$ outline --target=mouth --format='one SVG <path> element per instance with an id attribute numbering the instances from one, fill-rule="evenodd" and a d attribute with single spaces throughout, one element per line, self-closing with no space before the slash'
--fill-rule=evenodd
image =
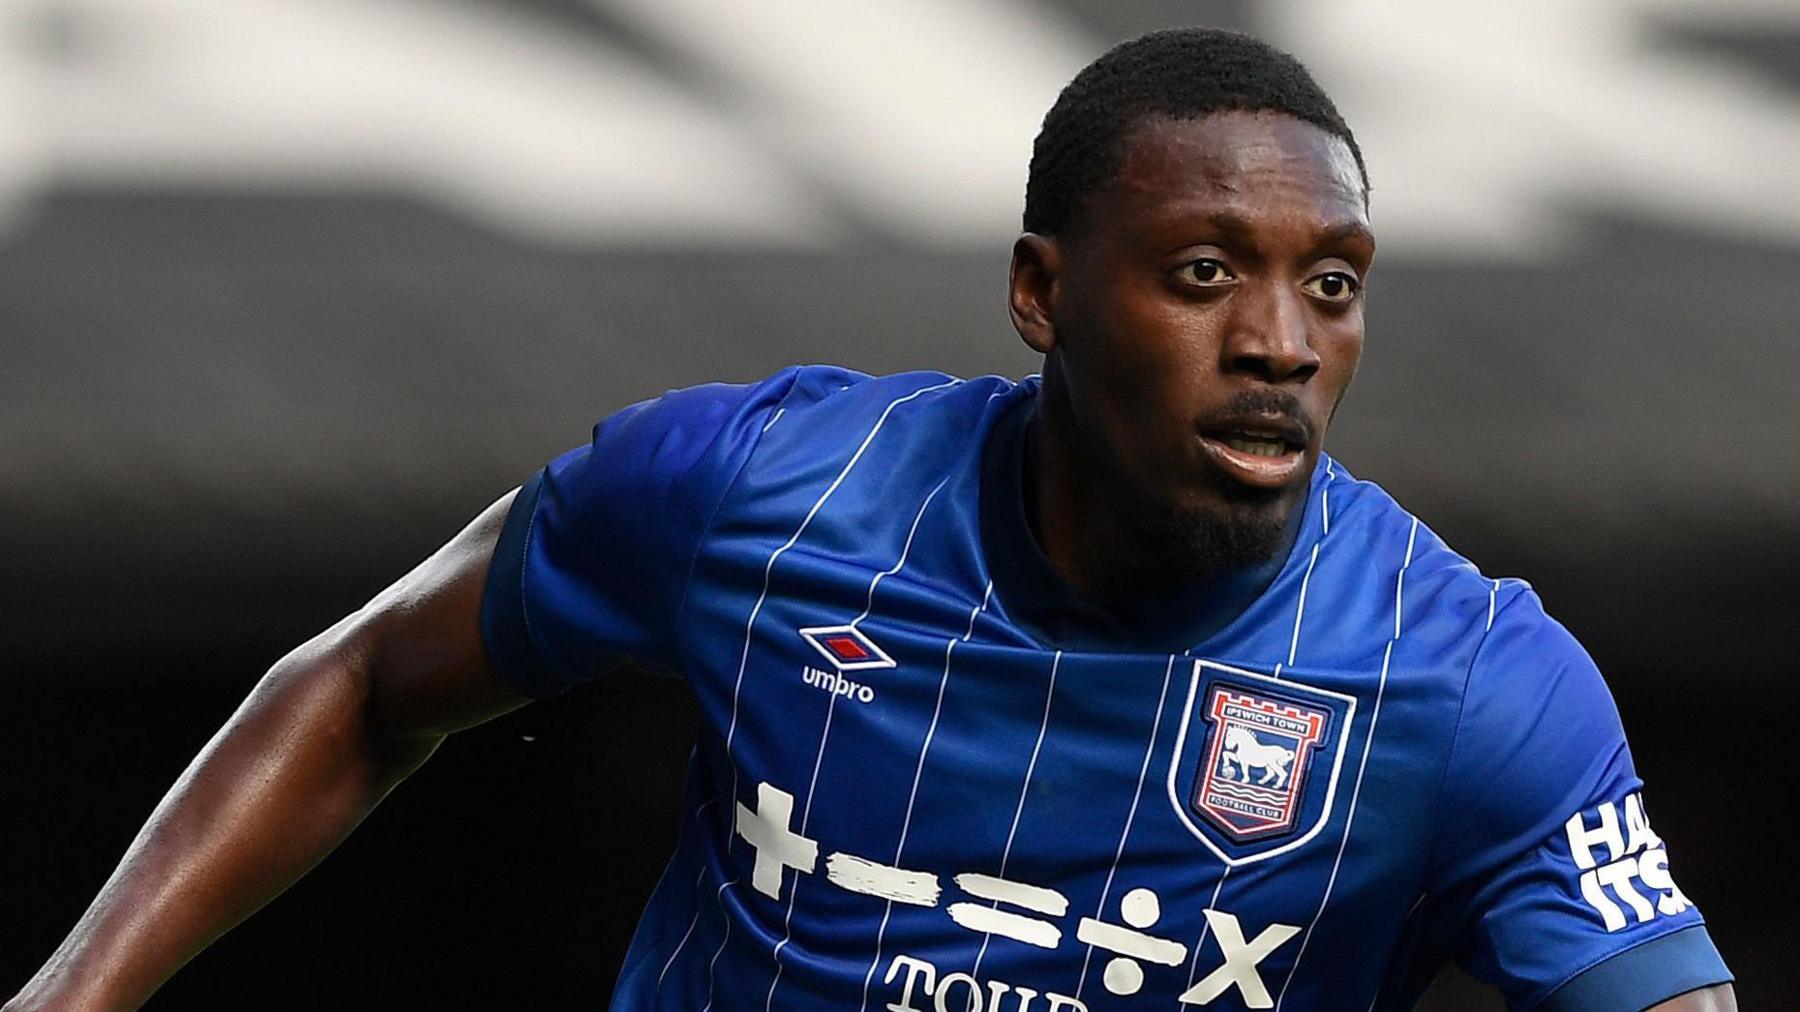
<path id="1" fill-rule="evenodd" d="M 1244 485 L 1267 490 L 1278 489 L 1292 483 L 1303 465 L 1307 440 L 1303 426 L 1283 418 L 1234 419 L 1200 433 L 1201 443 L 1210 458 L 1227 476 Z"/>

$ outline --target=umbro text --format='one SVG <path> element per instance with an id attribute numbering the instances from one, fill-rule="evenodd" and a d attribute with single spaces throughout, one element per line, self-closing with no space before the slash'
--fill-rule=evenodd
<path id="1" fill-rule="evenodd" d="M 830 672 L 809 666 L 804 666 L 802 670 L 802 679 L 804 683 L 824 691 L 849 698 L 864 704 L 872 703 L 876 697 L 875 690 L 870 686 L 853 681 L 836 672 Z"/>

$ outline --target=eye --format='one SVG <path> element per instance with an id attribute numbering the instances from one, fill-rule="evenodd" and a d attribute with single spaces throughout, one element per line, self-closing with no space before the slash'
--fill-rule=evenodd
<path id="1" fill-rule="evenodd" d="M 1236 280 L 1235 276 L 1223 262 L 1212 258 L 1200 258 L 1181 265 L 1176 271 L 1176 276 L 1184 282 L 1202 286 L 1215 286 L 1227 284 Z"/>
<path id="2" fill-rule="evenodd" d="M 1352 301 L 1361 290 L 1361 283 L 1352 275 L 1339 271 L 1331 271 L 1309 278 L 1301 287 L 1309 294 L 1324 301 L 1334 303 L 1346 303 Z"/>

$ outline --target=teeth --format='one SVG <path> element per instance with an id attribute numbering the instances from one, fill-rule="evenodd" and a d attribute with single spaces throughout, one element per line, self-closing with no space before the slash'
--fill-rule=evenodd
<path id="1" fill-rule="evenodd" d="M 1285 441 L 1275 440 L 1254 439 L 1236 435 L 1226 435 L 1220 440 L 1228 446 L 1237 451 L 1259 456 L 1274 457 L 1285 455 L 1288 451 Z"/>

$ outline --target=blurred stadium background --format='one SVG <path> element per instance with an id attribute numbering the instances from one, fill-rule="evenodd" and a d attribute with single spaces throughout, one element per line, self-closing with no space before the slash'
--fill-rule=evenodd
<path id="1" fill-rule="evenodd" d="M 1250 30 L 1299 53 L 1333 92 L 1369 154 L 1380 242 L 1364 368 L 1334 434 L 1336 454 L 1385 486 L 1491 573 L 1526 575 L 1608 671 L 1680 881 L 1706 912 L 1749 1008 L 1782 1006 L 1798 992 L 1796 890 L 1777 862 L 1785 728 L 1794 727 L 1800 509 L 1800 7 L 1789 0 L 1515 0 L 1507 5 L 1354 1 L 911 0 L 882 4 L 821 0 L 6 0 L 0 10 L 0 660 L 4 664 L 0 992 L 17 987 L 69 927 L 165 787 L 269 663 L 393 578 L 610 410 L 675 385 L 758 376 L 793 361 L 1020 375 L 1036 367 L 1007 324 L 1001 293 L 1032 134 L 1061 83 L 1108 44 L 1156 27 L 1197 22 Z M 152 1008 L 590 1008 L 599 1005 L 674 832 L 674 802 L 692 725 L 680 688 L 631 675 L 457 737 L 314 876 L 178 976 Z M 1479 1007 L 1479 992 L 1453 981 L 1434 1007 Z"/>

